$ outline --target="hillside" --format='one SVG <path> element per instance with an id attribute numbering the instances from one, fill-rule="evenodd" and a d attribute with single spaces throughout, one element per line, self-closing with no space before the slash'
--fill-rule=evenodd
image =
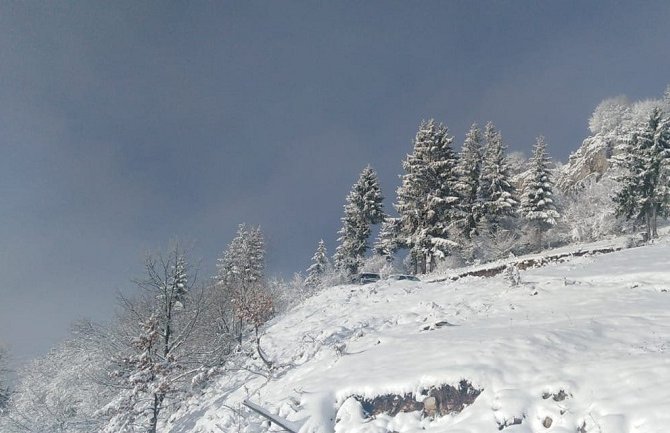
<path id="1" fill-rule="evenodd" d="M 330 288 L 268 324 L 261 346 L 277 367 L 269 376 L 260 361 L 250 359 L 246 369 L 225 373 L 172 417 L 167 430 L 174 432 L 249 432 L 281 431 L 239 405 L 245 397 L 302 426 L 301 432 L 375 433 L 390 432 L 608 432 L 662 432 L 670 425 L 670 356 L 670 271 L 667 266 L 670 244 L 664 240 L 656 244 L 592 257 L 581 257 L 521 272 L 521 285 L 512 287 L 501 275 L 489 279 L 469 277 L 453 281 L 412 283 L 384 281 L 364 286 L 342 286 Z M 397 394 L 422 403 L 431 389 L 444 386 L 473 404 L 438 408 L 444 416 L 421 416 L 420 408 L 432 415 L 428 402 L 413 412 L 368 417 L 361 408 L 380 395 Z"/>

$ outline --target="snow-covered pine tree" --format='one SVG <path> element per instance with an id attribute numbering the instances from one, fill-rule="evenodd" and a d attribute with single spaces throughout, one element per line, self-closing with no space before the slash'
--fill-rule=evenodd
<path id="1" fill-rule="evenodd" d="M 539 136 L 534 146 L 533 155 L 529 162 L 531 174 L 525 186 L 521 207 L 521 214 L 535 238 L 537 248 L 541 250 L 542 246 L 543 233 L 547 230 L 555 225 L 559 215 L 553 200 L 553 183 L 551 179 L 550 168 L 550 159 L 547 153 L 544 137 Z"/>
<path id="2" fill-rule="evenodd" d="M 346 199 L 342 221 L 342 228 L 337 233 L 341 236 L 337 239 L 339 243 L 334 256 L 334 260 L 336 268 L 351 275 L 356 274 L 361 265 L 366 252 L 369 248 L 368 241 L 371 230 L 371 225 L 381 223 L 384 218 L 382 204 L 383 198 L 376 173 L 369 164 L 361 173 L 358 180 L 353 186 Z"/>
<path id="3" fill-rule="evenodd" d="M 457 181 L 455 185 L 455 189 L 459 196 L 459 201 L 458 206 L 459 210 L 458 231 L 464 242 L 468 242 L 471 238 L 477 234 L 478 215 L 476 213 L 477 192 L 479 188 L 479 181 L 481 172 L 483 152 L 482 149 L 482 136 L 481 131 L 476 123 L 473 123 L 465 138 L 456 169 Z"/>
<path id="4" fill-rule="evenodd" d="M 393 256 L 398 250 L 400 246 L 399 243 L 399 239 L 400 219 L 387 216 L 382 223 L 382 225 L 374 245 L 374 250 L 376 254 L 385 257 L 387 262 L 393 261 Z"/>
<path id="5" fill-rule="evenodd" d="M 317 248 L 312 258 L 312 263 L 307 270 L 307 276 L 304 283 L 307 287 L 314 288 L 321 285 L 323 276 L 327 271 L 329 264 L 325 242 L 321 239 L 318 244 Z"/>
<path id="6" fill-rule="evenodd" d="M 245 224 L 241 224 L 234 239 L 232 240 L 223 256 L 217 263 L 218 273 L 215 279 L 217 286 L 224 293 L 220 298 L 222 302 L 226 304 L 219 307 L 222 316 L 220 328 L 236 338 L 241 345 L 244 331 L 245 317 L 245 311 L 251 311 L 254 303 L 259 300 L 265 303 L 265 299 L 263 295 L 266 291 L 264 271 L 265 265 L 265 255 L 264 238 L 260 227 L 249 227 Z"/>
<path id="7" fill-rule="evenodd" d="M 362 220 L 359 213 L 356 208 L 352 203 L 347 203 L 344 208 L 344 215 L 341 220 L 342 222 L 342 228 L 338 231 L 339 237 L 333 260 L 336 269 L 349 275 L 353 275 L 357 273 L 361 265 L 366 249 L 366 241 L 370 233 L 369 225 Z"/>
<path id="8" fill-rule="evenodd" d="M 619 216 L 624 216 L 628 219 L 634 218 L 645 222 L 647 239 L 656 238 L 657 234 L 656 222 L 658 214 L 666 215 L 668 211 L 670 171 L 670 120 L 664 117 L 663 113 L 659 108 L 655 108 L 652 112 L 646 125 L 640 130 L 633 134 L 623 155 L 619 158 L 619 162 L 625 170 L 625 174 L 620 180 L 621 188 L 614 198 L 617 207 L 616 211 Z"/>
<path id="9" fill-rule="evenodd" d="M 516 190 L 511 180 L 506 154 L 506 148 L 503 143 L 501 133 L 497 131 L 492 122 L 488 122 L 485 128 L 485 149 L 477 195 L 476 214 L 484 230 L 489 233 L 497 232 L 503 220 L 515 216 L 519 205 Z"/>
<path id="10" fill-rule="evenodd" d="M 383 209 L 383 196 L 376 171 L 369 165 L 364 168 L 356 185 L 358 192 L 357 196 L 363 200 L 358 205 L 365 219 L 370 225 L 374 225 L 382 223 L 385 217 Z"/>
<path id="11" fill-rule="evenodd" d="M 175 308 L 184 308 L 184 304 L 188 293 L 188 285 L 187 264 L 184 256 L 178 253 L 174 258 L 173 270 L 171 278 L 170 284 L 175 287 L 175 296 L 176 300 L 175 304 Z"/>
<path id="12" fill-rule="evenodd" d="M 408 155 L 403 163 L 405 173 L 402 177 L 402 182 L 397 191 L 397 201 L 395 206 L 399 214 L 398 244 L 409 249 L 410 258 L 415 273 L 425 273 L 434 269 L 438 261 L 450 254 L 459 245 L 450 239 L 449 233 L 456 218 L 458 201 L 458 195 L 455 190 L 457 157 L 451 146 L 453 139 L 448 133 L 447 127 L 432 120 L 422 122 L 414 140 L 413 153 Z"/>

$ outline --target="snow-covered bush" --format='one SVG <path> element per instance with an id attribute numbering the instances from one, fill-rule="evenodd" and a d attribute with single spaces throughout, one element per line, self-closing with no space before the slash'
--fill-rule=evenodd
<path id="1" fill-rule="evenodd" d="M 630 123 L 632 116 L 630 103 L 625 96 L 617 96 L 617 97 L 605 99 L 597 106 L 589 120 L 589 129 L 593 135 L 602 134 L 606 135 L 612 133 L 618 133 L 621 129 Z"/>
<path id="2" fill-rule="evenodd" d="M 388 260 L 387 257 L 376 254 L 373 255 L 365 259 L 361 268 L 361 272 L 365 272 L 378 273 L 384 278 L 394 273 L 397 273 L 398 271 L 393 262 Z"/>
<path id="3" fill-rule="evenodd" d="M 89 323 L 83 323 L 77 326 L 71 339 L 50 351 L 46 356 L 34 360 L 19 370 L 15 388 L 0 424 L 2 433 L 25 432 L 56 433 L 87 433 L 100 430 L 102 420 L 94 415 L 97 410 L 112 399 L 116 391 L 104 385 L 105 372 L 109 364 L 108 356 L 114 349 L 115 341 L 105 328 Z"/>
<path id="4" fill-rule="evenodd" d="M 577 242 L 593 241 L 614 234 L 621 233 L 624 221 L 616 217 L 614 204 L 612 200 L 612 194 L 617 186 L 615 181 L 609 177 L 604 177 L 598 181 L 594 174 L 581 181 L 566 197 L 563 212 L 564 221 L 568 226 L 571 240 Z"/>
<path id="5" fill-rule="evenodd" d="M 519 235 L 516 230 L 508 229 L 502 229 L 494 232 L 488 232 L 480 234 L 474 241 L 474 249 L 473 256 L 480 261 L 491 261 L 507 257 L 512 253 L 518 253 Z"/>

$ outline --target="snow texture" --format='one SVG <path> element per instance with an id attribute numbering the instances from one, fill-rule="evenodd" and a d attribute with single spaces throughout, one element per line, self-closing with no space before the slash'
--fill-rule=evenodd
<path id="1" fill-rule="evenodd" d="M 670 420 L 670 273 L 667 264 L 670 244 L 665 239 L 653 245 L 596 256 L 587 256 L 520 272 L 519 285 L 510 285 L 503 274 L 489 279 L 470 277 L 452 281 L 431 282 L 385 281 L 361 286 L 349 285 L 334 287 L 306 300 L 302 305 L 267 324 L 262 347 L 279 367 L 266 377 L 260 374 L 262 362 L 250 360 L 248 368 L 224 374 L 218 381 L 190 401 L 165 426 L 169 432 L 236 432 L 255 433 L 282 430 L 241 407 L 241 402 L 248 397 L 270 411 L 301 426 L 300 433 L 463 432 L 581 432 L 634 433 L 667 431 Z M 420 391 L 443 384 L 457 385 L 464 379 L 483 392 L 461 412 L 434 418 L 424 417 L 418 412 L 368 417 L 354 396 L 373 397 L 389 393 L 422 395 Z M 454 326 L 434 326 L 443 321 Z"/>

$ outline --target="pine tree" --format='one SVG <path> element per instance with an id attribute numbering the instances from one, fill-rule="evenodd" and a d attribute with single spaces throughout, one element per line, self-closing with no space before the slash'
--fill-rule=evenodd
<path id="1" fill-rule="evenodd" d="M 383 209 L 383 197 L 379 183 L 377 173 L 369 164 L 364 169 L 361 174 L 359 180 L 355 186 L 358 192 L 356 197 L 361 197 L 361 202 L 357 204 L 368 224 L 373 225 L 379 224 L 383 222 L 385 215 Z"/>
<path id="2" fill-rule="evenodd" d="M 451 146 L 453 139 L 448 133 L 447 127 L 432 120 L 422 122 L 414 140 L 414 151 L 402 162 L 405 173 L 402 177 L 402 182 L 397 191 L 397 202 L 395 206 L 399 214 L 399 245 L 408 249 L 415 272 L 425 273 L 433 270 L 438 259 L 442 259 L 451 253 L 458 245 L 450 239 L 450 232 L 457 215 L 458 195 L 455 189 L 457 158 Z"/>
<path id="3" fill-rule="evenodd" d="M 265 304 L 264 293 L 266 289 L 264 272 L 265 262 L 265 251 L 263 234 L 259 226 L 250 228 L 242 223 L 238 228 L 236 236 L 231 242 L 223 256 L 217 263 L 218 273 L 215 278 L 218 288 L 226 294 L 220 298 L 227 300 L 230 304 L 220 308 L 223 317 L 219 318 L 223 324 L 221 328 L 236 336 L 237 341 L 241 345 L 246 323 L 253 324 L 245 320 L 246 312 L 251 310 L 254 303 L 261 301 Z"/>
<path id="4" fill-rule="evenodd" d="M 307 270 L 307 277 L 305 280 L 305 285 L 312 288 L 320 286 L 322 282 L 322 276 L 326 273 L 329 264 L 325 244 L 323 240 L 320 240 L 317 248 L 312 259 L 312 263 Z"/>
<path id="5" fill-rule="evenodd" d="M 460 214 L 458 224 L 460 233 L 466 241 L 470 240 L 477 232 L 478 217 L 476 213 L 477 192 L 479 188 L 479 183 L 482 165 L 482 142 L 481 131 L 475 122 L 466 135 L 465 139 L 456 170 L 456 174 L 458 177 L 455 188 L 459 196 L 459 208 Z"/>
<path id="6" fill-rule="evenodd" d="M 393 261 L 393 256 L 398 250 L 400 246 L 399 241 L 400 219 L 398 218 L 386 217 L 383 222 L 374 246 L 375 253 L 386 258 L 387 262 Z"/>
<path id="7" fill-rule="evenodd" d="M 342 227 L 339 232 L 338 245 L 334 258 L 336 268 L 346 272 L 350 275 L 356 274 L 361 265 L 366 252 L 369 248 L 368 239 L 371 232 L 371 225 L 381 223 L 384 218 L 382 204 L 383 198 L 375 171 L 368 165 L 361 173 L 358 180 L 354 185 L 347 197 L 342 220 Z"/>
<path id="8" fill-rule="evenodd" d="M 241 224 L 234 239 L 232 240 L 222 258 L 218 260 L 217 267 L 219 272 L 217 277 L 219 281 L 231 285 L 236 285 L 245 288 L 260 284 L 264 279 L 265 253 L 263 236 L 260 227 L 249 227 L 245 224 Z"/>
<path id="9" fill-rule="evenodd" d="M 501 134 L 496 129 L 492 122 L 488 122 L 485 128 L 485 140 L 486 144 L 477 195 L 477 201 L 475 213 L 487 232 L 494 233 L 499 229 L 503 219 L 515 216 L 519 204 L 515 188 L 511 181 L 506 155 L 506 148 L 503 143 Z"/>
<path id="10" fill-rule="evenodd" d="M 546 144 L 543 137 L 539 136 L 534 147 L 533 155 L 529 162 L 530 168 L 530 178 L 525 186 L 521 208 L 521 213 L 523 217 L 527 222 L 532 231 L 533 229 L 538 249 L 542 247 L 542 237 L 544 232 L 556 224 L 556 220 L 559 216 L 553 198 L 553 183 L 550 176 L 550 159 L 546 151 Z"/>
<path id="11" fill-rule="evenodd" d="M 178 253 L 174 258 L 175 263 L 172 265 L 172 274 L 170 283 L 175 289 L 175 308 L 183 308 L 188 292 L 188 285 L 187 264 L 184 256 Z"/>
<path id="12" fill-rule="evenodd" d="M 624 216 L 628 219 L 634 218 L 645 222 L 647 239 L 656 238 L 657 234 L 656 222 L 658 214 L 666 215 L 668 211 L 670 171 L 670 120 L 663 117 L 662 111 L 656 107 L 652 112 L 646 126 L 632 135 L 623 158 L 620 162 L 626 170 L 626 174 L 620 179 L 622 186 L 614 199 L 617 207 L 616 211 L 618 216 Z"/>

